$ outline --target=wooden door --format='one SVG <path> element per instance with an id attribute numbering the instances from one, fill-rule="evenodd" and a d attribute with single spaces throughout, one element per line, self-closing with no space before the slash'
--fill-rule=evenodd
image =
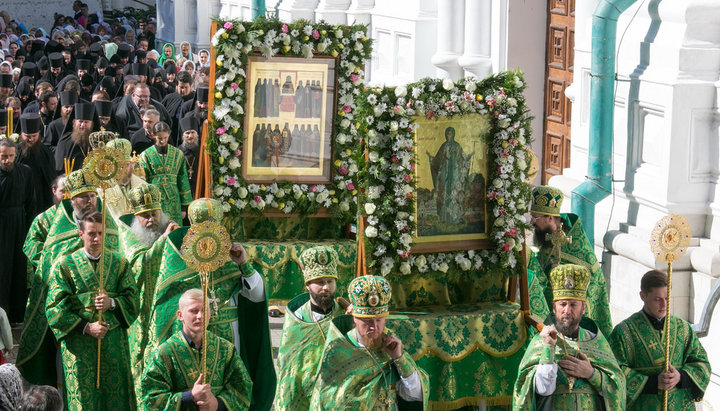
<path id="1" fill-rule="evenodd" d="M 575 0 L 548 0 L 548 18 L 546 52 L 546 65 L 543 136 L 542 183 L 546 184 L 551 177 L 562 173 L 563 169 L 570 166 L 571 135 L 571 102 L 565 95 L 565 89 L 571 85 L 573 80 L 575 4 Z"/>

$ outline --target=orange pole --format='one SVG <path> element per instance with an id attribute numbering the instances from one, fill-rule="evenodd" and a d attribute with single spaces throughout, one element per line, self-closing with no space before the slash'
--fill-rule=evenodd
<path id="1" fill-rule="evenodd" d="M 203 123 L 201 137 L 201 143 L 198 167 L 198 174 L 196 184 L 196 198 L 205 197 L 212 197 L 212 176 L 210 164 L 210 158 L 207 146 L 207 141 L 210 137 L 209 128 L 212 121 L 212 113 L 214 105 L 214 96 L 215 92 L 214 87 L 216 75 L 216 63 L 215 65 L 217 51 L 211 44 L 210 53 L 209 97 L 208 102 L 208 120 Z M 211 39 L 217 31 L 217 22 L 213 21 L 211 25 Z"/>

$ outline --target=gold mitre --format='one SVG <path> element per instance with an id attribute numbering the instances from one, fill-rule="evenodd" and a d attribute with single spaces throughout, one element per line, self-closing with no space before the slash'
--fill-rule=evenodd
<path id="1" fill-rule="evenodd" d="M 159 210 L 162 204 L 160 190 L 154 184 L 144 184 L 132 189 L 129 194 L 130 200 L 134 209 L 133 211 L 135 215 L 150 211 Z"/>
<path id="2" fill-rule="evenodd" d="M 196 224 L 208 221 L 222 222 L 223 215 L 224 215 L 222 206 L 220 202 L 214 199 L 208 198 L 202 198 L 195 200 L 189 204 L 187 213 L 191 224 Z"/>
<path id="3" fill-rule="evenodd" d="M 382 317 L 388 315 L 389 305 L 391 297 L 391 287 L 389 282 L 384 277 L 367 275 L 354 278 L 348 287 L 348 294 L 353 308 L 352 315 L 361 318 Z"/>
<path id="4" fill-rule="evenodd" d="M 562 191 L 556 187 L 546 186 L 536 186 L 532 192 L 532 199 L 531 212 L 534 213 L 555 216 L 560 216 L 560 210 L 564 197 Z"/>
<path id="5" fill-rule="evenodd" d="M 85 177 L 82 169 L 71 172 L 65 179 L 66 192 L 67 191 L 70 198 L 73 198 L 77 196 L 86 192 L 97 192 L 97 187 L 88 183 Z"/>
<path id="6" fill-rule="evenodd" d="M 317 246 L 305 250 L 300 256 L 300 260 L 305 284 L 316 279 L 323 278 L 333 278 L 337 280 L 337 266 L 339 258 L 337 252 L 332 248 L 325 246 Z"/>
<path id="7" fill-rule="evenodd" d="M 121 151 L 126 161 L 130 161 L 132 154 L 132 146 L 129 140 L 122 138 L 115 138 L 115 139 L 108 141 L 105 146 L 108 147 L 117 149 Z"/>
<path id="8" fill-rule="evenodd" d="M 564 300 L 574 300 L 587 301 L 587 290 L 590 279 L 590 272 L 586 267 L 572 264 L 565 264 L 557 266 L 550 271 L 550 281 L 553 291 L 553 301 Z"/>

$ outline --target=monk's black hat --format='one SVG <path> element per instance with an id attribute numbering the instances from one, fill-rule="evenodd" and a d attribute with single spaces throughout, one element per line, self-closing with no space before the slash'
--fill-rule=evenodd
<path id="1" fill-rule="evenodd" d="M 181 118 L 179 123 L 180 129 L 181 134 L 189 130 L 196 130 L 199 128 L 197 119 L 193 116 L 188 116 Z"/>
<path id="2" fill-rule="evenodd" d="M 89 47 L 89 50 L 91 54 L 98 56 L 102 54 L 102 45 L 98 42 L 94 42 L 96 43 L 92 43 Z"/>
<path id="3" fill-rule="evenodd" d="M 87 103 L 76 103 L 74 107 L 74 118 L 77 120 L 88 120 L 92 121 L 94 114 L 94 105 Z"/>
<path id="4" fill-rule="evenodd" d="M 74 105 L 76 104 L 78 100 L 78 96 L 76 92 L 72 91 L 64 91 L 60 93 L 60 106 Z"/>
<path id="5" fill-rule="evenodd" d="M 103 117 L 107 117 L 111 116 L 112 110 L 112 102 L 104 100 L 95 100 L 93 103 L 98 116 Z"/>
<path id="6" fill-rule="evenodd" d="M 81 70 L 90 70 L 91 68 L 91 61 L 87 59 L 78 59 L 76 62 L 76 69 Z"/>
<path id="7" fill-rule="evenodd" d="M 108 60 L 104 57 L 100 57 L 96 62 L 96 67 L 99 69 L 107 68 L 109 65 L 109 64 Z"/>
<path id="8" fill-rule="evenodd" d="M 196 91 L 196 100 L 202 102 L 208 102 L 209 92 L 209 88 L 207 87 L 198 87 Z"/>
<path id="9" fill-rule="evenodd" d="M 61 53 L 54 52 L 54 53 L 49 54 L 50 66 L 50 67 L 55 68 L 62 67 L 63 59 L 63 57 Z"/>
<path id="10" fill-rule="evenodd" d="M 21 128 L 22 132 L 28 134 L 32 134 L 40 132 L 42 126 L 42 122 L 39 113 L 25 113 L 20 116 Z"/>
<path id="11" fill-rule="evenodd" d="M 137 60 L 146 58 L 147 56 L 147 52 L 144 50 L 137 50 L 135 54 Z"/>
<path id="12" fill-rule="evenodd" d="M 148 75 L 148 68 L 147 64 L 143 63 L 133 63 L 131 67 L 131 73 L 135 75 L 142 75 L 147 77 Z"/>
<path id="13" fill-rule="evenodd" d="M 3 73 L 1 74 L 0 75 L 0 87 L 5 88 L 14 88 L 14 85 L 12 79 L 12 74 L 7 74 Z"/>
<path id="14" fill-rule="evenodd" d="M 127 44 L 123 43 L 121 43 L 118 47 L 117 51 L 117 55 L 122 58 L 128 58 L 131 50 L 131 46 Z"/>
<path id="15" fill-rule="evenodd" d="M 85 87 L 90 86 L 94 84 L 94 81 L 91 75 L 89 74 L 85 74 L 80 80 L 80 84 Z"/>
<path id="16" fill-rule="evenodd" d="M 36 61 L 38 70 L 48 70 L 49 66 L 49 64 L 47 56 L 42 56 L 41 58 Z"/>
<path id="17" fill-rule="evenodd" d="M 37 65 L 31 62 L 25 62 L 22 67 L 22 76 L 28 76 L 33 77 L 36 75 L 37 69 Z"/>
<path id="18" fill-rule="evenodd" d="M 2 127 L 7 126 L 8 112 L 6 109 L 0 109 L 0 127 Z"/>

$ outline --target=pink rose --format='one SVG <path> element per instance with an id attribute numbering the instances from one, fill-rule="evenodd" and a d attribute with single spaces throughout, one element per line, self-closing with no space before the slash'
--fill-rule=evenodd
<path id="1" fill-rule="evenodd" d="M 229 178 L 228 176 L 226 183 L 230 186 L 235 186 L 236 182 L 236 181 L 235 177 L 231 176 Z"/>
<path id="2" fill-rule="evenodd" d="M 289 30 L 289 29 L 287 25 L 288 24 L 283 24 L 281 29 L 283 33 L 287 33 Z"/>
<path id="3" fill-rule="evenodd" d="M 242 153 L 242 150 L 239 150 L 239 149 L 235 151 L 235 155 L 236 157 L 240 157 Z"/>
<path id="4" fill-rule="evenodd" d="M 348 169 L 346 167 L 342 166 L 341 165 L 338 169 L 338 171 L 341 175 L 345 175 L 348 174 Z"/>
<path id="5" fill-rule="evenodd" d="M 342 108 L 345 113 L 349 113 L 353 110 L 352 109 L 350 106 L 346 105 L 344 106 L 342 107 L 344 108 Z"/>
<path id="6" fill-rule="evenodd" d="M 318 31 L 319 30 L 314 29 L 312 32 L 312 36 L 316 41 L 319 38 L 320 34 Z"/>
<path id="7" fill-rule="evenodd" d="M 518 228 L 514 227 L 507 231 L 507 234 L 512 237 L 516 237 L 517 235 L 517 229 Z"/>
<path id="8" fill-rule="evenodd" d="M 218 135 L 222 135 L 226 133 L 226 128 L 224 127 L 220 127 L 216 130 L 216 134 Z"/>
<path id="9" fill-rule="evenodd" d="M 234 90 L 237 90 L 239 87 L 238 83 L 234 82 L 229 86 Z"/>
<path id="10" fill-rule="evenodd" d="M 257 194 L 254 198 L 254 200 L 256 203 L 260 203 L 262 200 L 260 196 L 258 195 Z"/>
<path id="11" fill-rule="evenodd" d="M 348 190 L 354 190 L 355 188 L 353 183 L 352 182 L 348 182 L 346 186 Z"/>
<path id="12" fill-rule="evenodd" d="M 352 82 L 357 82 L 358 80 L 358 76 L 356 74 L 352 74 L 351 73 L 350 78 Z"/>
<path id="13" fill-rule="evenodd" d="M 502 247 L 503 251 L 507 251 L 506 252 L 510 250 L 510 248 L 511 248 L 509 243 L 504 243 Z"/>
<path id="14" fill-rule="evenodd" d="M 318 191 L 317 190 L 317 187 L 314 185 L 313 185 L 309 187 L 309 191 L 314 192 Z"/>
<path id="15" fill-rule="evenodd" d="M 225 22 L 223 26 L 225 28 L 223 29 L 229 30 L 233 28 L 233 23 L 228 21 L 229 22 Z"/>
<path id="16" fill-rule="evenodd" d="M 404 180 L 406 183 L 410 183 L 411 181 L 411 176 L 409 175 L 405 175 Z"/>

